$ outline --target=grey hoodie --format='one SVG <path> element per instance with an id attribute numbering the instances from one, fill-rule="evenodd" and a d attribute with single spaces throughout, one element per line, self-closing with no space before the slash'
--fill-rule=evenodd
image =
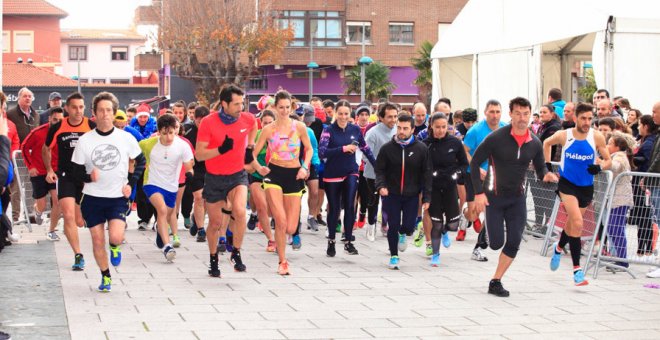
<path id="1" fill-rule="evenodd" d="M 391 140 L 396 133 L 396 126 L 391 129 L 381 122 L 376 125 L 367 132 L 365 136 L 365 140 L 367 144 L 371 150 L 376 159 L 382 146 Z M 375 173 L 374 168 L 369 162 L 365 162 L 365 166 L 363 175 L 366 178 L 375 180 L 376 176 Z"/>

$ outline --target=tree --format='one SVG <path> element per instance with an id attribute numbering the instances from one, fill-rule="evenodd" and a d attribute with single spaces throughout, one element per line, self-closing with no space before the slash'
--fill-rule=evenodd
<path id="1" fill-rule="evenodd" d="M 434 46 L 428 41 L 424 41 L 421 45 L 417 52 L 418 56 L 410 59 L 412 66 L 418 71 L 418 75 L 414 82 L 415 85 L 419 88 L 421 101 L 429 106 L 432 92 L 432 79 L 431 56 L 431 52 Z"/>
<path id="2" fill-rule="evenodd" d="M 585 85 L 578 89 L 578 95 L 582 102 L 592 102 L 593 94 L 596 92 L 597 88 L 593 70 L 592 68 L 587 68 L 584 73 L 585 77 Z"/>
<path id="3" fill-rule="evenodd" d="M 193 80 L 198 85 L 197 96 L 199 101 L 207 103 L 217 98 L 221 87 L 228 82 L 243 85 L 250 75 L 254 73 L 262 62 L 276 62 L 281 55 L 284 48 L 293 38 L 293 28 L 280 29 L 270 10 L 270 6 L 273 1 L 263 0 L 259 2 L 259 11 L 255 14 L 254 7 L 245 2 L 236 0 L 164 0 L 159 35 L 159 47 L 169 54 L 171 68 L 182 78 Z"/>
<path id="4" fill-rule="evenodd" d="M 380 98 L 387 98 L 397 86 L 391 82 L 389 78 L 390 68 L 378 62 L 375 62 L 365 67 L 365 98 L 375 102 Z M 350 94 L 352 93 L 361 94 L 361 79 L 360 66 L 356 66 L 349 70 L 345 78 L 345 94 Z"/>

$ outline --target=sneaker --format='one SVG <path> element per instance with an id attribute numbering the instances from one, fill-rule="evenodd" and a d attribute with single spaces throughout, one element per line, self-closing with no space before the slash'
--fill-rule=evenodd
<path id="1" fill-rule="evenodd" d="M 151 230 L 153 231 L 157 231 L 157 221 L 153 221 L 155 222 L 152 224 L 152 226 Z"/>
<path id="2" fill-rule="evenodd" d="M 179 248 L 181 244 L 181 243 L 180 239 L 178 235 L 173 235 L 172 240 L 172 244 L 174 248 Z"/>
<path id="3" fill-rule="evenodd" d="M 197 242 L 206 242 L 206 234 L 205 229 L 199 229 L 199 231 L 197 233 Z M 191 229 L 192 231 L 192 228 Z"/>
<path id="4" fill-rule="evenodd" d="M 316 217 L 317 223 L 323 226 L 327 226 L 327 223 L 322 219 L 322 215 L 320 214 L 319 213 Z"/>
<path id="5" fill-rule="evenodd" d="M 141 231 L 146 231 L 148 226 L 147 222 L 139 222 L 138 226 L 138 230 Z"/>
<path id="6" fill-rule="evenodd" d="M 427 257 L 432 255 L 433 253 L 432 245 L 431 244 L 427 244 L 426 246 L 425 253 Z"/>
<path id="7" fill-rule="evenodd" d="M 337 222 L 336 228 L 335 229 L 337 233 L 340 233 L 342 228 L 342 226 L 341 222 Z"/>
<path id="8" fill-rule="evenodd" d="M 557 252 L 558 243 L 556 242 L 555 242 L 552 247 L 553 254 L 550 263 L 550 270 L 555 271 L 559 268 L 561 256 L 561 252 Z"/>
<path id="9" fill-rule="evenodd" d="M 484 262 L 488 261 L 487 257 L 485 256 L 480 248 L 475 248 L 472 253 L 471 259 L 480 262 Z"/>
<path id="10" fill-rule="evenodd" d="M 281 275 L 290 275 L 288 263 L 289 262 L 285 260 L 285 261 L 279 263 L 278 270 L 278 274 Z"/>
<path id="11" fill-rule="evenodd" d="M 440 255 L 439 253 L 437 254 L 432 254 L 431 260 L 430 262 L 430 266 L 435 267 L 439 267 L 440 263 Z"/>
<path id="12" fill-rule="evenodd" d="M 423 227 L 422 223 L 421 222 L 417 224 L 417 228 L 413 234 L 413 245 L 416 247 L 420 247 L 423 245 L 425 238 Z"/>
<path id="13" fill-rule="evenodd" d="M 47 233 L 47 239 L 51 241 L 58 241 L 61 239 L 55 231 L 51 231 Z"/>
<path id="14" fill-rule="evenodd" d="M 120 246 L 110 246 L 110 261 L 112 265 L 116 267 L 120 265 L 122 259 L 122 255 Z"/>
<path id="15" fill-rule="evenodd" d="M 390 268 L 388 269 L 398 270 L 399 268 L 399 257 L 397 256 L 391 256 L 388 267 Z"/>
<path id="16" fill-rule="evenodd" d="M 43 213 L 37 213 L 35 209 L 34 216 L 35 224 L 37 225 L 41 225 L 44 221 L 42 214 Z"/>
<path id="17" fill-rule="evenodd" d="M 451 245 L 451 240 L 449 236 L 448 232 L 445 232 L 442 237 L 442 244 L 445 248 L 449 248 Z"/>
<path id="18" fill-rule="evenodd" d="M 502 285 L 500 280 L 491 280 L 489 285 L 488 294 L 492 294 L 499 297 L 509 297 L 510 294 L 508 290 L 504 289 Z"/>
<path id="19" fill-rule="evenodd" d="M 589 283 L 584 277 L 584 273 L 582 269 L 577 269 L 579 270 L 574 271 L 574 280 L 575 286 L 584 286 L 589 284 Z"/>
<path id="20" fill-rule="evenodd" d="M 266 250 L 268 252 L 276 252 L 276 242 L 274 241 L 270 241 L 269 239 Z"/>
<path id="21" fill-rule="evenodd" d="M 336 255 L 335 242 L 334 240 L 328 240 L 328 242 L 326 254 L 329 257 L 333 257 Z"/>
<path id="22" fill-rule="evenodd" d="M 163 252 L 167 262 L 173 262 L 176 256 L 176 252 L 172 246 L 168 245 L 166 247 L 165 245 Z"/>
<path id="23" fill-rule="evenodd" d="M 655 270 L 650 270 L 652 271 L 647 272 L 646 276 L 649 278 L 660 278 L 660 268 L 656 268 Z"/>
<path id="24" fill-rule="evenodd" d="M 218 258 L 217 254 L 212 254 L 214 255 L 210 255 L 210 261 L 208 273 L 211 277 L 220 277 L 221 273 L 218 264 Z"/>
<path id="25" fill-rule="evenodd" d="M 250 217 L 247 224 L 247 228 L 250 230 L 254 230 L 258 221 L 258 218 L 256 214 L 250 214 Z"/>
<path id="26" fill-rule="evenodd" d="M 184 217 L 184 228 L 186 229 L 190 229 L 192 225 L 192 222 L 190 217 Z"/>
<path id="27" fill-rule="evenodd" d="M 75 271 L 80 271 L 84 270 L 85 265 L 85 261 L 83 255 L 81 254 L 76 254 L 75 257 L 75 261 L 73 266 L 72 264 L 72 270 Z"/>
<path id="28" fill-rule="evenodd" d="M 465 230 L 459 229 L 457 233 L 456 240 L 457 241 L 463 241 L 465 240 L 466 232 Z"/>
<path id="29" fill-rule="evenodd" d="M 407 238 L 405 234 L 400 234 L 399 237 L 398 246 L 398 250 L 401 252 L 405 252 L 405 251 L 407 248 Z"/>
<path id="30" fill-rule="evenodd" d="M 358 220 L 356 221 L 355 226 L 356 228 L 361 229 L 364 227 L 366 218 L 365 214 L 360 213 L 359 216 Z"/>
<path id="31" fill-rule="evenodd" d="M 112 281 L 111 277 L 103 275 L 102 274 L 102 279 L 101 283 L 98 288 L 98 291 L 101 292 L 110 292 L 111 290 L 111 285 Z"/>
<path id="32" fill-rule="evenodd" d="M 311 216 L 309 216 L 307 220 L 308 227 L 307 228 L 308 230 L 317 231 L 319 230 L 319 224 L 315 218 Z"/>
<path id="33" fill-rule="evenodd" d="M 193 218 L 192 224 L 189 230 L 191 236 L 196 236 L 199 230 L 197 225 L 196 224 L 195 220 Z"/>
<path id="34" fill-rule="evenodd" d="M 292 249 L 295 250 L 300 250 L 302 245 L 301 243 L 301 239 L 299 235 L 294 235 L 292 238 Z"/>
<path id="35" fill-rule="evenodd" d="M 351 235 L 351 239 L 349 241 L 346 237 L 344 233 L 342 233 L 341 236 L 341 242 L 354 242 L 355 240 L 355 235 Z"/>
<path id="36" fill-rule="evenodd" d="M 218 243 L 217 252 L 220 254 L 224 254 L 226 251 L 227 253 L 227 245 L 226 238 L 224 237 L 220 237 L 218 241 Z"/>
<path id="37" fill-rule="evenodd" d="M 12 340 L 11 335 L 2 331 L 0 331 L 0 340 Z"/>
<path id="38" fill-rule="evenodd" d="M 354 246 L 352 242 L 347 242 L 346 244 L 345 242 L 344 248 L 345 252 L 350 255 L 358 255 L 358 251 L 357 250 Z"/>
<path id="39" fill-rule="evenodd" d="M 369 241 L 374 242 L 376 239 L 376 228 L 375 224 L 368 224 L 366 230 L 366 236 Z"/>
<path id="40" fill-rule="evenodd" d="M 481 232 L 483 226 L 481 222 L 478 218 L 473 222 L 474 231 L 478 234 Z"/>
<path id="41" fill-rule="evenodd" d="M 235 271 L 240 272 L 245 272 L 246 270 L 246 266 L 242 261 L 241 255 L 239 250 L 235 249 L 231 252 L 230 262 L 234 264 L 234 267 Z"/>
<path id="42" fill-rule="evenodd" d="M 157 232 L 156 235 L 156 239 L 155 243 L 158 248 L 161 249 L 164 247 L 164 244 L 160 235 L 161 234 Z"/>

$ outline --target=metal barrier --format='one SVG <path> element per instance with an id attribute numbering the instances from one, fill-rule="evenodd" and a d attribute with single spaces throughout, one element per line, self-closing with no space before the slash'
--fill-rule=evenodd
<path id="1" fill-rule="evenodd" d="M 557 190 L 557 183 L 547 183 L 537 178 L 534 168 L 530 166 L 527 171 L 527 176 L 525 192 L 527 199 L 527 205 L 528 209 L 527 222 L 524 233 L 539 238 L 544 238 L 547 232 L 548 227 L 554 219 L 552 217 L 556 212 L 558 205 L 556 190 Z M 557 172 L 558 164 L 553 164 L 553 167 Z"/>
<path id="2" fill-rule="evenodd" d="M 630 269 L 630 264 L 635 264 L 660 267 L 660 259 L 658 255 L 658 221 L 660 221 L 660 174 L 653 173 L 623 172 L 614 179 L 607 204 L 605 218 L 603 219 L 604 231 L 595 255 L 594 278 L 596 278 L 601 267 L 606 267 L 608 271 L 615 272 L 619 271 L 626 272 L 635 278 L 634 274 Z M 629 197 L 630 191 L 623 190 L 625 186 L 632 186 L 633 197 Z M 621 187 L 621 191 L 616 191 L 617 187 Z M 590 251 L 589 257 L 593 256 Z"/>
<path id="3" fill-rule="evenodd" d="M 30 215 L 27 207 L 32 207 L 34 203 L 32 196 L 32 184 L 31 184 L 28 170 L 25 164 L 20 150 L 13 151 L 12 158 L 13 164 L 16 171 L 14 179 L 18 181 L 18 183 L 20 194 L 20 207 L 12 207 L 12 209 L 20 209 L 21 211 L 20 218 L 14 224 L 16 225 L 25 224 L 30 232 L 32 232 L 32 227 L 30 221 Z"/>

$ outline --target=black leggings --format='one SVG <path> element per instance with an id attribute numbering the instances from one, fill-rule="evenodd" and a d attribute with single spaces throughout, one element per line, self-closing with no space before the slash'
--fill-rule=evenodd
<path id="1" fill-rule="evenodd" d="M 330 240 L 335 240 L 336 228 L 340 213 L 343 208 L 344 212 L 344 232 L 346 240 L 351 240 L 355 215 L 354 205 L 358 184 L 358 176 L 354 175 L 349 175 L 341 182 L 324 182 L 326 196 L 328 201 L 329 211 L 327 217 L 327 222 Z"/>
<path id="2" fill-rule="evenodd" d="M 368 224 L 375 225 L 377 220 L 378 211 L 378 207 L 380 199 L 380 196 L 377 191 L 375 183 L 375 179 L 370 179 L 366 178 L 366 182 L 368 190 L 368 196 L 369 198 L 367 202 Z M 385 218 L 382 219 L 385 220 Z"/>
<path id="3" fill-rule="evenodd" d="M 377 216 L 377 204 L 372 210 L 370 206 L 373 194 L 373 192 L 370 188 L 368 181 L 363 175 L 363 171 L 360 171 L 359 179 L 358 184 L 358 190 L 359 212 L 361 216 L 369 214 L 369 224 L 375 224 Z"/>
<path id="4" fill-rule="evenodd" d="M 486 217 L 487 223 L 485 227 L 491 249 L 496 250 L 504 247 L 502 252 L 507 256 L 515 259 L 522 239 L 522 235 L 526 222 L 527 211 L 526 208 L 526 196 L 500 196 L 488 195 L 488 200 L 489 204 L 486 208 Z M 504 223 L 506 223 L 506 241 L 505 234 Z"/>
<path id="5" fill-rule="evenodd" d="M 186 184 L 186 185 L 183 193 L 180 210 L 181 208 L 181 215 L 185 218 L 190 218 L 191 213 L 193 208 L 193 204 L 194 200 L 193 197 L 192 185 L 190 184 Z"/>
<path id="6" fill-rule="evenodd" d="M 419 203 L 419 196 L 403 196 L 391 193 L 383 198 L 383 211 L 387 213 L 387 220 L 389 227 L 387 235 L 390 253 L 391 256 L 398 256 L 398 247 L 399 235 L 404 235 L 411 236 L 415 228 L 415 221 L 417 214 Z"/>

